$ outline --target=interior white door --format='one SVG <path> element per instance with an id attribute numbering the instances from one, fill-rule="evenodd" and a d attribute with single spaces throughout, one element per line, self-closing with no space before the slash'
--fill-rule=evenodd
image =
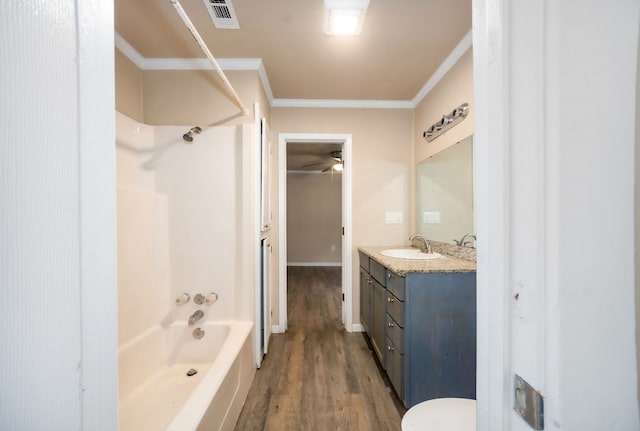
<path id="1" fill-rule="evenodd" d="M 261 323 L 261 337 L 262 353 L 267 355 L 269 342 L 271 334 L 271 280 L 272 250 L 271 241 L 269 237 L 262 240 L 262 259 L 261 282 L 261 312 L 262 316 Z"/>
<path id="2" fill-rule="evenodd" d="M 506 0 L 478 0 L 474 2 L 474 39 L 475 135 L 478 188 L 478 374 L 477 400 L 478 430 L 526 431 L 534 428 L 518 413 L 518 406 L 533 406 L 528 395 L 521 397 L 519 375 L 542 396 L 543 430 L 639 430 L 632 260 L 619 257 L 633 255 L 633 241 L 626 241 L 633 229 L 633 142 L 638 40 L 639 2 L 619 2 L 610 10 L 608 2 L 570 0 L 538 2 L 510 2 Z M 599 128 L 586 126 L 601 123 L 613 106 L 620 113 L 613 127 Z M 615 221 L 599 222 L 598 208 L 615 215 Z M 592 52 L 607 52 L 606 61 L 593 62 Z M 615 247 L 616 253 L 598 253 L 593 250 L 608 250 Z M 587 235 L 588 241 L 582 244 L 573 240 Z"/>

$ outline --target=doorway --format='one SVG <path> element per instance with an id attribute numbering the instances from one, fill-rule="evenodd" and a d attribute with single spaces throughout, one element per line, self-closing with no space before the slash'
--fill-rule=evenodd
<path id="1" fill-rule="evenodd" d="M 337 148 L 341 147 L 340 162 L 343 169 L 340 175 L 341 179 L 341 219 L 342 223 L 340 263 L 342 267 L 341 283 L 342 287 L 342 323 L 347 331 L 353 332 L 352 291 L 352 183 L 351 146 L 352 139 L 350 134 L 316 134 L 282 133 L 279 137 L 279 191 L 279 216 L 278 220 L 279 240 L 278 270 L 279 276 L 278 296 L 279 304 L 279 320 L 274 332 L 285 332 L 287 328 L 287 266 L 288 260 L 287 203 L 287 148 L 288 144 L 303 145 L 321 145 L 326 147 L 326 145 L 337 146 L 328 152 L 328 161 L 331 157 L 338 159 Z M 325 173 L 331 175 L 331 171 Z"/>

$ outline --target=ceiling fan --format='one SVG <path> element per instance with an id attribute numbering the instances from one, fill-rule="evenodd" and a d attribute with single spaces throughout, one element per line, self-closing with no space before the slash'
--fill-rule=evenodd
<path id="1" fill-rule="evenodd" d="M 343 167 L 342 151 L 338 150 L 339 151 L 331 151 L 328 155 L 327 160 L 322 161 L 305 165 L 303 165 L 304 168 L 321 167 L 321 172 L 323 173 L 334 170 L 340 172 L 338 171 L 342 171 Z"/>

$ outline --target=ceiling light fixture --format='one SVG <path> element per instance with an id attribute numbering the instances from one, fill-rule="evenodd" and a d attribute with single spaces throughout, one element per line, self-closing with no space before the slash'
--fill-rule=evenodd
<path id="1" fill-rule="evenodd" d="M 365 17 L 369 4 L 369 0 L 324 0 L 324 33 L 328 35 L 357 35 L 361 32 Z"/>

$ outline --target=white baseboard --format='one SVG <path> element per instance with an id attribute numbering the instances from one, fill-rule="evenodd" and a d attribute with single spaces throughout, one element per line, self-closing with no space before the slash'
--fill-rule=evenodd
<path id="1" fill-rule="evenodd" d="M 284 333 L 284 330 L 278 325 L 273 325 L 271 331 L 273 333 Z"/>
<path id="2" fill-rule="evenodd" d="M 288 261 L 287 266 L 303 266 L 310 267 L 308 266 L 327 267 L 340 267 L 342 266 L 341 262 L 289 262 Z"/>
<path id="3" fill-rule="evenodd" d="M 351 332 L 365 332 L 365 330 L 362 324 L 353 324 L 351 330 Z"/>

